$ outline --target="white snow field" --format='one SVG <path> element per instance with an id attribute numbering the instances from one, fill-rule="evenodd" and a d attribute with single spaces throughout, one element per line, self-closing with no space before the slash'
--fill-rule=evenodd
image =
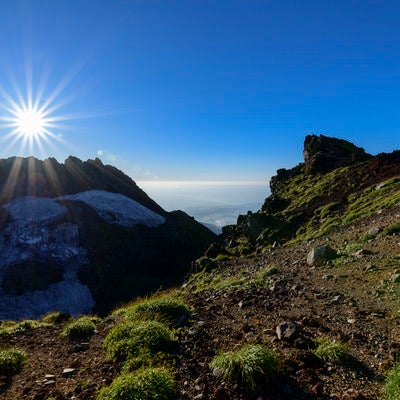
<path id="1" fill-rule="evenodd" d="M 59 198 L 60 199 L 76 200 L 84 202 L 95 210 L 101 218 L 103 218 L 106 222 L 129 227 L 134 225 L 141 224 L 150 227 L 157 227 L 165 222 L 165 218 L 137 202 L 129 197 L 119 194 L 101 190 L 91 190 L 71 195 L 67 195 Z"/>

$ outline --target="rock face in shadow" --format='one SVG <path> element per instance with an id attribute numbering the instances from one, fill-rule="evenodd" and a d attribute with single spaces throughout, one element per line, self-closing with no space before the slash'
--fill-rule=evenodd
<path id="1" fill-rule="evenodd" d="M 89 190 L 103 190 L 122 194 L 138 202 L 163 216 L 165 211 L 142 190 L 136 184 L 130 177 L 111 165 L 104 165 L 100 159 L 83 161 L 70 155 L 62 164 L 52 157 L 42 161 L 32 157 L 25 158 L 19 157 L 13 157 L 6 159 L 0 159 L 0 204 L 6 203 L 16 198 L 26 196 L 55 197 L 82 192 Z"/>
<path id="2" fill-rule="evenodd" d="M 63 165 L 53 160 L 40 161 L 33 158 L 13 158 L 0 161 L 0 185 L 1 189 L 0 218 L 0 319 L 15 319 L 36 317 L 53 310 L 76 314 L 92 312 L 105 313 L 118 304 L 167 286 L 181 283 L 189 270 L 192 260 L 200 256 L 215 238 L 213 233 L 183 212 L 166 212 L 143 192 L 132 180 L 114 167 L 103 165 L 100 160 L 91 160 L 84 162 L 70 156 Z"/>
<path id="3" fill-rule="evenodd" d="M 372 156 L 366 153 L 365 150 L 345 140 L 336 138 L 329 137 L 322 135 L 309 135 L 305 137 L 303 154 L 305 165 L 305 169 L 306 173 L 326 173 L 336 168 L 345 166 L 368 160 L 372 158 Z"/>

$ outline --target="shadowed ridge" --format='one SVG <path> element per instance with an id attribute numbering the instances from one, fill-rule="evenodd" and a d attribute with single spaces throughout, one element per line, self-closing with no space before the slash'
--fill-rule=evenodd
<path id="1" fill-rule="evenodd" d="M 141 189 L 135 183 L 131 178 L 118 169 L 110 165 L 104 165 L 99 158 L 83 161 L 70 155 L 62 164 L 52 157 L 42 161 L 32 157 L 14 157 L 6 159 L 0 159 L 0 204 L 5 204 L 16 198 L 24 196 L 57 197 L 69 194 L 73 194 L 89 190 L 103 190 L 122 194 L 136 201 L 155 212 L 165 216 L 166 212 Z"/>

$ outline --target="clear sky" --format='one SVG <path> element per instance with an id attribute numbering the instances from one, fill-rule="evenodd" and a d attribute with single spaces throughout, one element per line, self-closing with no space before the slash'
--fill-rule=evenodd
<path id="1" fill-rule="evenodd" d="M 2 92 L 0 118 L 7 119 L 10 113 L 10 96 L 18 106 L 31 95 L 47 113 L 49 135 L 21 148 L 22 138 L 9 137 L 10 126 L 1 127 L 0 157 L 34 154 L 42 158 L 53 156 L 62 162 L 70 153 L 84 159 L 100 156 L 104 162 L 116 165 L 137 180 L 182 181 L 262 181 L 264 185 L 277 168 L 293 166 L 302 160 L 301 153 L 305 134 L 321 133 L 351 140 L 373 154 L 399 148 L 400 113 L 400 2 L 387 0 L 280 1 L 136 0 L 52 0 L 13 1 L 0 0 L 0 85 Z"/>

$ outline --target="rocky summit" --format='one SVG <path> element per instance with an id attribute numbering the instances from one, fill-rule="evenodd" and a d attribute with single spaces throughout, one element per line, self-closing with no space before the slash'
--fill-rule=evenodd
<path id="1" fill-rule="evenodd" d="M 233 254 L 246 254 L 272 246 L 298 240 L 304 240 L 325 234 L 330 228 L 342 225 L 384 207 L 388 207 L 399 201 L 397 179 L 400 172 L 400 150 L 389 153 L 383 153 L 373 156 L 366 154 L 364 150 L 345 140 L 323 136 L 310 135 L 305 138 L 303 154 L 305 161 L 290 169 L 279 169 L 270 181 L 271 195 L 265 199 L 263 206 L 258 212 L 239 216 L 236 225 L 224 227 L 222 238 L 224 247 Z M 382 198 L 388 198 L 386 203 L 382 202 Z"/>
<path id="2" fill-rule="evenodd" d="M 118 306 L 107 316 L 88 315 L 72 318 L 67 313 L 53 312 L 35 320 L 2 321 L 0 328 L 0 396 L 5 399 L 108 400 L 144 399 L 216 400 L 398 400 L 400 396 L 400 318 L 400 151 L 370 156 L 351 143 L 336 138 L 308 136 L 305 141 L 305 162 L 290 169 L 282 169 L 270 180 L 271 194 L 258 212 L 239 216 L 237 224 L 227 227 L 195 261 L 183 284 Z M 64 262 L 46 262 L 40 258 L 34 265 L 20 261 L 7 268 L 2 281 L 2 292 L 17 298 L 29 292 L 40 292 L 55 284 L 65 284 L 68 276 L 76 276 L 95 301 L 103 297 L 119 282 L 119 288 L 136 288 L 137 276 L 122 261 L 131 250 L 145 259 L 150 245 L 159 248 L 158 261 L 162 267 L 151 270 L 146 279 L 165 277 L 165 236 L 186 236 L 188 246 L 199 233 L 197 225 L 182 213 L 166 213 L 133 201 L 129 195 L 91 187 L 79 192 L 32 199 L 32 193 L 10 198 L 3 206 L 5 229 L 3 239 L 20 246 L 18 252 L 10 252 L 7 257 L 33 253 L 43 237 L 50 238 L 48 248 Z M 33 230 L 28 214 L 41 223 L 47 221 L 38 233 Z M 78 259 L 83 263 L 77 272 L 71 265 Z M 42 281 L 35 280 L 35 271 L 42 271 Z M 96 282 L 102 293 L 91 289 Z M 57 246 L 61 241 L 67 242 L 69 247 Z M 110 251 L 118 245 L 120 252 Z M 28 278 L 22 280 L 19 270 Z M 138 237 L 147 237 L 137 244 Z"/>
<path id="3" fill-rule="evenodd" d="M 166 212 L 143 192 L 130 178 L 112 166 L 104 165 L 99 159 L 83 162 L 70 156 L 62 165 L 52 158 L 42 161 L 32 158 L 13 158 L 0 161 L 1 213 L 0 240 L 0 319 L 16 319 L 38 317 L 54 309 L 74 315 L 92 312 L 104 313 L 122 302 L 180 281 L 189 269 L 191 260 L 200 254 L 215 237 L 212 233 L 182 212 Z"/>

